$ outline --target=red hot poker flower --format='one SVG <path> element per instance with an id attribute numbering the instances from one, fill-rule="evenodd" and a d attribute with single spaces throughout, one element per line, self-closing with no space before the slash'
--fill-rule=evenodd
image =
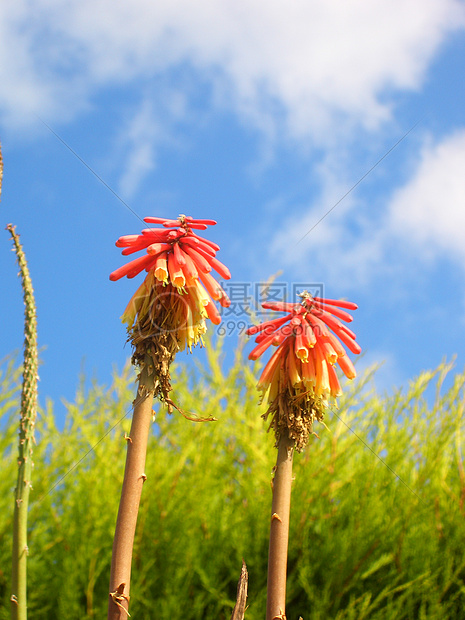
<path id="1" fill-rule="evenodd" d="M 230 279 L 230 272 L 215 256 L 220 247 L 213 242 L 198 235 L 196 231 L 205 230 L 216 221 L 207 219 L 196 219 L 181 214 L 176 220 L 148 216 L 143 220 L 149 224 L 159 224 L 162 228 L 147 228 L 139 235 L 127 235 L 117 239 L 116 246 L 123 248 L 122 254 L 126 256 L 145 249 L 147 253 L 117 269 L 109 276 L 113 282 L 123 277 L 133 278 L 145 270 L 147 274 L 144 281 L 135 292 L 121 318 L 128 326 L 129 337 L 134 347 L 133 362 L 140 365 L 145 363 L 147 354 L 153 361 L 154 371 L 159 380 L 161 394 L 165 400 L 171 387 L 169 381 L 169 366 L 176 352 L 196 345 L 206 331 L 205 319 L 209 318 L 215 325 L 222 321 L 214 302 L 218 301 L 224 307 L 231 305 L 228 296 L 212 275 L 213 269 L 224 279 Z"/>
<path id="2" fill-rule="evenodd" d="M 205 299 L 207 294 L 226 308 L 230 302 L 225 292 L 211 274 L 213 268 L 223 279 L 229 279 L 231 275 L 227 267 L 216 259 L 216 252 L 220 249 L 218 245 L 197 235 L 193 230 L 206 230 L 209 225 L 215 225 L 217 221 L 206 219 L 196 219 L 181 214 L 177 220 L 172 220 L 155 217 L 144 217 L 145 223 L 162 224 L 164 228 L 160 229 L 150 228 L 144 229 L 140 235 L 127 235 L 117 239 L 116 246 L 125 248 L 121 254 L 128 255 L 146 248 L 148 254 L 138 258 L 115 270 L 110 276 L 110 280 L 116 281 L 124 276 L 132 278 L 144 270 L 148 272 L 153 271 L 156 279 L 165 284 L 171 283 L 180 292 L 186 292 L 189 287 L 200 289 L 200 298 Z M 207 315 L 216 323 L 220 322 L 216 314 L 209 315 L 207 310 Z"/>
<path id="3" fill-rule="evenodd" d="M 184 305 L 189 316 L 183 323 L 193 325 L 195 334 L 188 332 L 186 343 L 188 347 L 196 344 L 201 335 L 205 332 L 204 319 L 208 317 L 216 325 L 222 320 L 212 300 L 218 301 L 222 306 L 227 307 L 231 304 L 224 290 L 211 274 L 212 270 L 216 271 L 222 278 L 227 279 L 231 277 L 229 269 L 216 258 L 216 253 L 219 249 L 218 245 L 197 235 L 195 230 L 206 230 L 209 225 L 215 225 L 217 221 L 206 219 L 196 219 L 181 214 L 177 220 L 154 217 L 145 217 L 144 222 L 151 224 L 161 224 L 163 228 L 145 228 L 140 235 L 127 235 L 117 239 L 116 246 L 124 248 L 121 254 L 128 255 L 145 249 L 147 254 L 132 261 L 114 271 L 110 276 L 111 280 L 115 281 L 123 277 L 133 278 L 144 270 L 151 276 L 139 288 L 130 301 L 122 318 L 131 329 L 147 297 L 148 290 L 155 286 L 162 291 L 157 282 L 165 286 L 172 285 L 184 298 Z M 189 307 L 199 314 L 199 318 L 190 316 Z"/>
<path id="4" fill-rule="evenodd" d="M 362 352 L 354 333 L 340 321 L 351 322 L 353 317 L 345 310 L 355 310 L 358 306 L 351 302 L 313 297 L 306 292 L 301 294 L 302 303 L 269 302 L 262 304 L 263 308 L 287 313 L 283 317 L 267 321 L 246 330 L 248 335 L 256 335 L 256 345 L 249 355 L 249 359 L 258 359 L 272 344 L 277 348 L 264 368 L 257 386 L 264 396 L 269 389 L 267 416 L 272 413 L 272 422 L 278 437 L 286 425 L 300 449 L 305 445 L 314 419 L 322 420 L 328 399 L 338 397 L 342 392 L 335 368 L 337 363 L 347 378 L 352 379 L 356 376 L 355 369 L 344 348 L 343 343 L 354 354 Z M 300 431 L 290 427 L 297 421 Z M 299 432 L 303 432 L 303 436 L 298 440 Z M 308 417 L 307 423 L 301 422 Z"/>

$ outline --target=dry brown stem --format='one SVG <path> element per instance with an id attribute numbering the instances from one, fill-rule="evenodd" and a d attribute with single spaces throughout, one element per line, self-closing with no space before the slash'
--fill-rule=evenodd
<path id="1" fill-rule="evenodd" d="M 134 404 L 133 418 L 129 437 L 126 442 L 127 446 L 127 456 L 123 483 L 113 546 L 110 582 L 110 594 L 108 612 L 108 620 L 120 620 L 128 616 L 132 556 L 134 539 L 142 487 L 146 479 L 145 470 L 145 465 L 148 435 L 152 418 L 152 408 L 155 386 L 153 367 L 150 359 L 146 358 L 145 363 L 140 373 L 139 380 L 138 394 Z"/>
<path id="2" fill-rule="evenodd" d="M 271 517 L 269 549 L 266 620 L 285 620 L 286 584 L 290 510 L 293 455 L 295 447 L 295 441 L 286 434 L 282 433 L 278 443 L 278 453 L 273 484 L 273 495 Z"/>

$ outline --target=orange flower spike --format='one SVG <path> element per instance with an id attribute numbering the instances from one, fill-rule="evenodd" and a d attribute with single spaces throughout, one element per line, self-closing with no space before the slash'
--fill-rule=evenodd
<path id="1" fill-rule="evenodd" d="M 355 334 L 338 320 L 352 321 L 352 317 L 340 308 L 353 310 L 358 307 L 351 302 L 313 298 L 306 291 L 300 296 L 304 299 L 300 305 L 283 302 L 267 302 L 261 305 L 265 308 L 289 313 L 285 316 L 247 329 L 247 335 L 257 334 L 255 340 L 257 344 L 249 357 L 256 360 L 271 344 L 282 348 L 292 341 L 292 354 L 296 360 L 287 362 L 287 369 L 294 374 L 301 367 L 300 375 L 304 378 L 306 384 L 315 383 L 315 394 L 334 394 L 337 387 L 329 367 L 341 360 L 341 368 L 348 378 L 355 378 L 355 370 L 343 346 L 336 336 L 354 353 L 358 353 L 362 350 L 355 340 Z M 270 338 L 270 331 L 275 337 Z M 330 386 L 330 374 L 332 378 Z"/>
<path id="2" fill-rule="evenodd" d="M 197 344 L 206 330 L 205 318 L 209 318 L 218 325 L 222 318 L 212 302 L 212 297 L 226 308 L 231 302 L 211 273 L 213 267 L 209 264 L 210 260 L 216 261 L 215 255 L 220 246 L 197 235 L 196 231 L 206 230 L 208 226 L 216 224 L 215 220 L 196 220 L 189 216 L 181 215 L 176 219 L 150 217 L 144 218 L 148 225 L 161 224 L 163 228 L 144 228 L 140 235 L 127 235 L 119 238 L 116 244 L 125 256 L 143 250 L 147 253 L 131 261 L 113 272 L 110 277 L 113 281 L 125 276 L 132 278 L 144 270 L 148 272 L 143 286 L 139 287 L 121 318 L 128 324 L 128 331 L 135 350 L 133 356 L 134 363 L 143 365 L 146 354 L 154 356 L 155 366 L 160 369 L 166 368 L 165 360 L 161 362 L 159 357 L 169 355 L 171 361 L 178 350 Z M 164 375 L 159 384 L 161 393 L 166 397 L 170 389 L 169 372 L 159 371 Z M 228 276 L 230 271 L 218 261 L 215 265 L 222 276 Z M 186 248 L 201 250 L 193 258 L 186 252 Z M 200 281 L 197 262 L 206 272 Z"/>

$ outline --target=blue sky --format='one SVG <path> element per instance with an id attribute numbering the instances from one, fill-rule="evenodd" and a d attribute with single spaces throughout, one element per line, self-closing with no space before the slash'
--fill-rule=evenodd
<path id="1" fill-rule="evenodd" d="M 219 258 L 230 267 L 234 283 L 244 285 L 253 299 L 256 287 L 281 270 L 276 282 L 289 293 L 295 284 L 322 285 L 327 297 L 345 297 L 359 303 L 352 326 L 365 353 L 358 368 L 385 360 L 377 379 L 380 388 L 389 389 L 457 354 L 457 369 L 464 368 L 465 321 L 465 4 L 456 0 L 374 0 L 368 3 L 319 0 L 207 2 L 94 1 L 20 0 L 0 8 L 0 134 L 5 165 L 0 211 L 2 224 L 15 223 L 28 258 L 37 298 L 41 357 L 41 403 L 50 395 L 61 413 L 60 399 L 73 400 L 81 370 L 108 384 L 114 364 L 120 369 L 130 354 L 119 318 L 137 281 L 110 282 L 107 276 L 125 260 L 113 244 L 120 235 L 140 232 L 142 222 L 86 169 L 40 121 L 47 123 L 141 218 L 148 215 L 175 217 L 180 213 L 219 221 L 207 234 L 222 247 Z M 22 347 L 23 306 L 9 234 L 5 231 L 0 245 L 1 357 Z M 237 308 L 229 319 L 226 349 L 232 352 L 244 317 Z M 315 224 L 409 131 L 407 137 L 314 228 Z"/>

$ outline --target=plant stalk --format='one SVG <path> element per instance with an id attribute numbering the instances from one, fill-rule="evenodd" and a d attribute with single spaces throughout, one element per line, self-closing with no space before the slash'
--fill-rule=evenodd
<path id="1" fill-rule="evenodd" d="M 152 409 L 155 386 L 155 378 L 153 374 L 153 364 L 150 357 L 146 356 L 145 362 L 139 376 L 138 394 L 134 403 L 134 409 L 130 435 L 127 439 L 127 453 L 124 477 L 113 545 L 110 581 L 110 594 L 108 610 L 108 620 L 119 620 L 128 616 L 132 555 L 138 512 L 143 484 L 146 480 L 145 469 L 148 436 L 152 417 Z"/>
<path id="2" fill-rule="evenodd" d="M 19 433 L 18 477 L 15 493 L 13 532 L 12 575 L 11 614 L 12 620 L 27 620 L 27 557 L 28 553 L 27 534 L 28 508 L 29 496 L 31 488 L 32 466 L 32 458 L 34 439 L 34 429 L 37 412 L 38 355 L 37 348 L 37 323 L 34 293 L 27 263 L 24 253 L 14 226 L 10 224 L 7 227 L 12 237 L 22 280 L 23 295 L 25 307 L 25 330 L 23 376 Z"/>
<path id="3" fill-rule="evenodd" d="M 283 434 L 280 438 L 278 444 L 278 452 L 273 485 L 272 514 L 271 519 L 269 549 L 268 566 L 266 620 L 285 620 L 286 584 L 289 529 L 293 457 L 295 441 Z"/>

